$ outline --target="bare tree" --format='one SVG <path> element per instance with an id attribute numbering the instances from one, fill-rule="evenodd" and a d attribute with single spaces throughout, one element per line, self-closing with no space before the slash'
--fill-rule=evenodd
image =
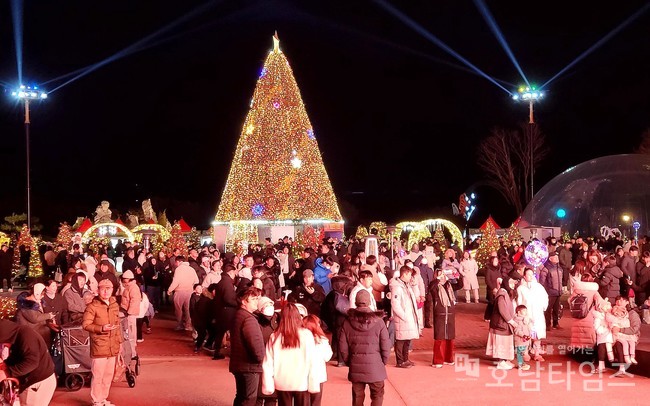
<path id="1" fill-rule="evenodd" d="M 530 185 L 528 182 L 535 170 L 547 155 L 549 151 L 545 143 L 545 136 L 536 124 L 522 123 L 520 127 L 520 132 L 512 141 L 512 149 L 517 158 L 517 166 L 519 169 L 519 184 L 523 186 L 523 201 L 525 205 L 531 200 L 533 193 L 532 179 Z"/>
<path id="2" fill-rule="evenodd" d="M 643 154 L 650 154 L 650 128 L 647 128 L 641 135 L 641 141 L 638 147 L 635 151 L 636 153 Z"/>
<path id="3" fill-rule="evenodd" d="M 480 168 L 486 172 L 489 184 L 501 193 L 509 204 L 513 206 L 517 212 L 521 213 L 523 205 L 529 202 L 532 194 L 530 181 L 531 175 L 548 153 L 544 135 L 535 124 L 522 124 L 518 130 L 493 129 L 491 135 L 479 145 L 477 162 Z"/>
<path id="4" fill-rule="evenodd" d="M 502 194 L 508 203 L 515 207 L 518 213 L 522 212 L 522 207 L 519 184 L 516 179 L 516 169 L 513 160 L 512 146 L 511 143 L 516 137 L 515 133 L 502 129 L 493 129 L 491 135 L 480 144 L 479 148 L 478 165 L 486 172 L 489 184 Z"/>

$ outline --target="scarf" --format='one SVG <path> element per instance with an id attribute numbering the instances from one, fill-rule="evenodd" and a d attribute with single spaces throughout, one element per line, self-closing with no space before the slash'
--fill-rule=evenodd
<path id="1" fill-rule="evenodd" d="M 442 284 L 439 283 L 438 294 L 440 301 L 445 307 L 451 307 L 451 303 L 450 296 L 451 292 L 448 292 L 451 288 L 448 283 Z"/>

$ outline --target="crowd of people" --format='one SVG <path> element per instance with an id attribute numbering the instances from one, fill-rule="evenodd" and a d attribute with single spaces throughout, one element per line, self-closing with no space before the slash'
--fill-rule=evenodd
<path id="1" fill-rule="evenodd" d="M 17 324 L 31 327 L 48 347 L 58 325 L 80 322 L 95 340 L 105 344 L 93 347 L 93 403 L 106 404 L 111 377 L 107 374 L 121 337 L 115 330 L 121 317 L 127 326 L 133 352 L 151 330 L 149 322 L 163 305 L 173 305 L 177 330 L 193 333 L 195 353 L 207 352 L 215 361 L 229 357 L 229 367 L 237 382 L 235 404 L 319 405 L 327 378 L 325 364 L 331 360 L 337 367 L 348 367 L 354 404 L 363 405 L 365 386 L 369 386 L 373 406 L 381 404 L 389 354 L 394 351 L 396 368 L 412 368 L 416 364 L 408 358 L 413 342 L 423 336 L 425 329 L 433 329 L 434 344 L 431 365 L 436 368 L 454 365 L 455 317 L 458 301 L 475 306 L 479 301 L 479 267 L 484 274 L 486 287 L 484 320 L 489 323 L 486 354 L 494 358 L 497 369 L 531 369 L 530 361 L 544 362 L 544 342 L 548 331 L 560 328 L 561 296 L 585 296 L 588 311 L 573 324 L 571 339 L 573 348 L 596 348 L 597 372 L 602 372 L 606 361 L 620 360 L 621 368 L 636 363 L 635 348 L 640 329 L 640 310 L 647 309 L 650 284 L 650 245 L 644 237 L 641 247 L 629 244 L 607 251 L 599 240 L 575 239 L 560 242 L 553 238 L 544 239 L 549 255 L 545 263 L 537 267 L 530 266 L 522 253 L 527 243 L 500 239 L 500 246 L 481 268 L 474 258 L 472 241 L 463 252 L 457 245 L 426 239 L 405 250 L 398 239 L 380 242 L 369 256 L 363 239 L 342 242 L 328 237 L 315 248 L 307 247 L 294 258 L 292 241 L 286 237 L 274 243 L 254 244 L 244 253 L 221 252 L 213 245 L 189 248 L 187 258 L 175 249 L 168 258 L 164 251 L 153 253 L 141 246 L 124 242 L 122 272 L 119 276 L 108 252 L 93 253 L 76 244 L 67 255 L 56 254 L 57 269 L 68 269 L 59 282 L 55 276 L 18 295 Z"/>

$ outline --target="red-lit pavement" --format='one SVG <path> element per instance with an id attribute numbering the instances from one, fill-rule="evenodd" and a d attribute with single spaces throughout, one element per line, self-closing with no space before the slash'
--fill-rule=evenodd
<path id="1" fill-rule="evenodd" d="M 582 366 L 559 352 L 559 345 L 567 341 L 571 319 L 567 317 L 560 321 L 563 329 L 550 332 L 548 351 L 554 353 L 546 355 L 546 362 L 532 366 L 531 370 L 520 375 L 516 369 L 506 372 L 493 369 L 493 363 L 484 354 L 488 326 L 483 320 L 484 304 L 463 304 L 457 306 L 457 365 L 436 369 L 431 367 L 432 329 L 425 329 L 423 338 L 415 342 L 411 358 L 417 365 L 409 369 L 396 369 L 393 355 L 388 368 L 388 379 L 385 386 L 385 405 L 425 405 L 446 403 L 453 405 L 512 404 L 553 404 L 592 405 L 596 404 L 621 405 L 647 404 L 643 395 L 650 392 L 650 379 L 641 376 L 615 377 L 611 369 L 600 377 L 589 374 L 590 366 Z M 152 322 L 153 334 L 145 335 L 145 342 L 138 345 L 143 369 L 134 388 L 128 388 L 126 382 L 114 383 L 109 400 L 117 405 L 231 405 L 235 392 L 233 376 L 228 373 L 228 359 L 215 361 L 205 352 L 198 355 L 192 354 L 192 340 L 188 333 L 173 331 L 174 323 L 170 314 L 165 313 Z M 329 381 L 325 384 L 323 405 L 351 405 L 351 387 L 347 379 L 347 369 L 328 366 Z M 55 394 L 52 405 L 90 405 L 89 389 L 86 387 L 77 392 L 68 392 L 60 387 Z"/>

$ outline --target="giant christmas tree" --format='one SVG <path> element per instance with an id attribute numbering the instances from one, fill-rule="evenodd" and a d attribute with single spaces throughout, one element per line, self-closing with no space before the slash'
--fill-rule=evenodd
<path id="1" fill-rule="evenodd" d="M 297 85 L 287 59 L 279 47 L 279 41 L 276 33 L 273 49 L 268 56 L 261 71 L 236 149 L 229 174 L 215 220 L 221 222 L 262 221 L 293 221 L 320 220 L 324 222 L 338 222 L 342 220 L 334 193 L 320 154 L 313 128 L 310 122 Z"/>

